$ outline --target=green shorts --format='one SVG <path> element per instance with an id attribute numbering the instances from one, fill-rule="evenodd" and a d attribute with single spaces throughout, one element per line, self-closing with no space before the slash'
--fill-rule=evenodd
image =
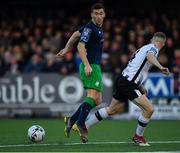
<path id="1" fill-rule="evenodd" d="M 92 72 L 88 77 L 85 73 L 84 68 L 84 64 L 81 63 L 79 67 L 80 73 L 80 77 L 83 83 L 84 88 L 87 89 L 95 89 L 100 92 L 104 91 L 103 90 L 102 75 L 101 69 L 100 65 L 96 64 L 90 64 L 90 65 L 92 69 Z"/>

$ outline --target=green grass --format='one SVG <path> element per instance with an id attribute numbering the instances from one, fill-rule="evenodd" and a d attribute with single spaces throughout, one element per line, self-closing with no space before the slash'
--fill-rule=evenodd
<path id="1" fill-rule="evenodd" d="M 118 152 L 129 151 L 127 152 L 135 151 L 139 152 L 146 151 L 180 151 L 180 143 L 152 143 L 150 147 L 142 147 L 136 146 L 131 143 L 131 139 L 134 132 L 136 125 L 136 120 L 124 121 L 121 120 L 117 121 L 104 121 L 92 127 L 89 131 L 89 140 L 90 144 L 85 144 L 70 145 L 72 143 L 81 143 L 80 139 L 77 134 L 72 132 L 71 136 L 69 139 L 65 137 L 63 132 L 64 128 L 63 120 L 53 119 L 0 119 L 0 151 L 2 152 L 9 151 L 28 152 L 37 151 L 46 152 L 50 151 L 67 152 L 73 151 L 74 152 L 96 152 Z M 151 121 L 145 133 L 146 138 L 150 141 L 180 141 L 180 121 Z M 27 129 L 34 124 L 38 124 L 44 127 L 46 134 L 45 139 L 42 143 L 38 144 L 34 144 L 34 146 L 19 146 L 9 147 L 4 145 L 32 144 L 27 140 Z M 93 142 L 128 142 L 130 143 L 114 144 L 91 144 Z M 42 144 L 53 144 L 46 146 L 39 146 Z M 66 146 L 65 144 L 70 144 Z"/>

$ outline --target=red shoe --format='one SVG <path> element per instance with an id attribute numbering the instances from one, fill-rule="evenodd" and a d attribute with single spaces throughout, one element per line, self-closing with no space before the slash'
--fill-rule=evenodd
<path id="1" fill-rule="evenodd" d="M 140 136 L 136 134 L 132 137 L 134 138 L 132 139 L 134 143 L 139 145 L 140 146 L 150 146 L 150 144 L 146 142 L 145 138 L 142 136 Z"/>

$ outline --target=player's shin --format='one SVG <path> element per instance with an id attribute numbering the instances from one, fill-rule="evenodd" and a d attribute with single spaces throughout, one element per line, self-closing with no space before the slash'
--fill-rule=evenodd
<path id="1" fill-rule="evenodd" d="M 78 109 L 72 116 L 70 119 L 73 124 L 78 120 L 79 115 L 81 111 L 82 104 L 81 104 Z"/>
<path id="2" fill-rule="evenodd" d="M 150 145 L 145 139 L 143 135 L 145 129 L 150 119 L 143 116 L 143 115 L 142 113 L 138 119 L 138 122 L 135 135 L 134 135 L 132 139 L 134 143 L 139 145 L 140 146 L 150 146 Z"/>
<path id="3" fill-rule="evenodd" d="M 79 115 L 77 122 L 78 125 L 82 127 L 85 125 L 85 121 L 90 111 L 94 106 L 95 108 L 95 101 L 90 97 L 86 97 L 83 104 L 82 103 L 81 112 Z"/>
<path id="4" fill-rule="evenodd" d="M 138 119 L 138 122 L 136 130 L 136 134 L 140 136 L 143 136 L 144 131 L 150 119 L 143 116 L 143 114 L 141 114 Z"/>

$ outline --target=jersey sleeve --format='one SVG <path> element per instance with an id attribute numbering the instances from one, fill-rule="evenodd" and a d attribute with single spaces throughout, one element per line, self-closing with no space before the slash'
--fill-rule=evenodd
<path id="1" fill-rule="evenodd" d="M 81 33 L 83 32 L 84 27 L 81 27 L 81 29 L 80 27 L 78 31 Z"/>
<path id="2" fill-rule="evenodd" d="M 154 53 L 152 54 L 156 55 L 158 51 L 157 50 L 156 48 L 152 47 L 146 52 L 149 53 Z"/>
<path id="3" fill-rule="evenodd" d="M 85 28 L 80 28 L 79 31 L 81 34 L 79 42 L 84 42 L 86 44 L 88 42 L 92 32 L 92 28 L 91 30 L 89 27 L 83 27 Z"/>

